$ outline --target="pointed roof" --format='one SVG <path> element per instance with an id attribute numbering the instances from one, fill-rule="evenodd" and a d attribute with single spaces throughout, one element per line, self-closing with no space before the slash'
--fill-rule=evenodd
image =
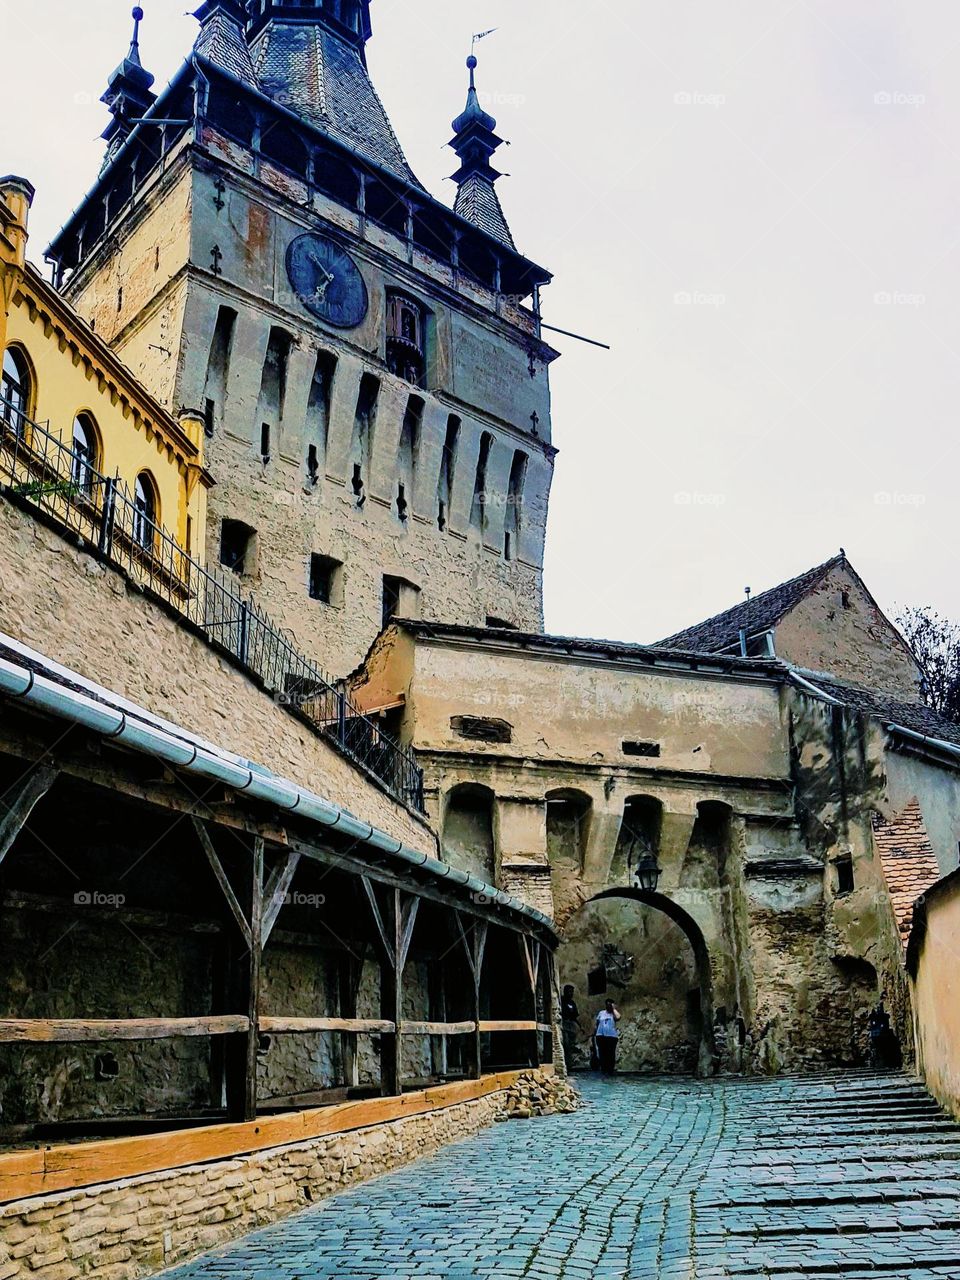
<path id="1" fill-rule="evenodd" d="M 113 118 L 101 136 L 111 145 L 108 151 L 132 131 L 134 120 L 145 113 L 156 100 L 156 96 L 150 91 L 155 77 L 143 67 L 140 57 L 139 42 L 139 28 L 144 16 L 143 9 L 138 6 L 132 10 L 134 26 L 130 47 L 125 57 L 114 70 L 108 81 L 108 87 L 100 99 L 109 109 Z"/>
<path id="2" fill-rule="evenodd" d="M 495 188 L 492 183 L 475 174 L 459 185 L 454 206 L 455 213 L 504 243 L 512 249 L 517 249 Z"/>
<path id="3" fill-rule="evenodd" d="M 902 812 L 887 820 L 876 814 L 873 820 L 874 838 L 889 891 L 902 943 L 905 949 L 910 938 L 916 901 L 940 879 L 940 869 L 925 824 L 919 801 L 914 797 Z"/>
<path id="4" fill-rule="evenodd" d="M 275 17 L 252 40 L 250 50 L 254 70 L 262 90 L 353 151 L 358 156 L 384 168 L 405 182 L 423 189 L 406 160 L 381 101 L 374 88 L 358 48 L 321 23 L 287 20 Z"/>
<path id="5" fill-rule="evenodd" d="M 755 636 L 771 629 L 799 603 L 836 567 L 849 564 L 844 553 L 840 554 L 796 577 L 698 624 L 657 642 L 659 647 L 678 647 L 704 652 L 719 652 L 737 643 L 742 629 L 746 630 L 749 636 Z"/>
<path id="6" fill-rule="evenodd" d="M 473 54 L 467 60 L 470 77 L 465 109 L 453 122 L 454 137 L 449 144 L 461 160 L 461 167 L 452 177 L 459 185 L 454 207 L 456 213 L 513 249 L 516 247 L 494 185 L 502 174 L 491 165 L 491 158 L 504 141 L 496 133 L 497 120 L 482 108 L 476 86 L 475 76 L 478 60 Z"/>
<path id="7" fill-rule="evenodd" d="M 194 46 L 194 52 L 211 63 L 223 69 L 254 88 L 259 86 L 245 37 L 246 12 L 239 0 L 206 0 L 194 14 L 202 26 Z"/>

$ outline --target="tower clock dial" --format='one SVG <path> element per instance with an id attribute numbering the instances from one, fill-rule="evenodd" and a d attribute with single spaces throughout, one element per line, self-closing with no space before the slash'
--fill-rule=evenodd
<path id="1" fill-rule="evenodd" d="M 369 304 L 367 286 L 356 262 L 342 247 L 329 237 L 317 234 L 304 234 L 295 239 L 288 248 L 286 259 L 287 274 L 292 287 L 303 306 L 318 318 L 335 327 L 347 329 L 357 327 L 366 317 Z"/>

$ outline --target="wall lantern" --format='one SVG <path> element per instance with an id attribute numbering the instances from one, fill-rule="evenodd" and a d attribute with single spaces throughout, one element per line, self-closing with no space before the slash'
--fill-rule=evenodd
<path id="1" fill-rule="evenodd" d="M 656 893 L 661 873 L 657 855 L 653 852 L 647 839 L 639 834 L 633 834 L 629 842 L 627 852 L 627 865 L 636 888 L 648 893 Z"/>

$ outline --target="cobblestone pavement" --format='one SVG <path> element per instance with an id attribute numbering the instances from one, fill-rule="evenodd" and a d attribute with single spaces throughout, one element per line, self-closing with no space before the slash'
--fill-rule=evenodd
<path id="1" fill-rule="evenodd" d="M 386 1277 L 447 1280 L 523 1277 L 532 1280 L 794 1280 L 838 1276 L 862 1280 L 960 1279 L 960 1127 L 946 1119 L 921 1088 L 901 1076 L 840 1075 L 760 1081 L 581 1080 L 590 1107 L 575 1115 L 502 1124 L 395 1174 L 383 1176 L 174 1271 L 175 1280 L 211 1280 L 240 1275 L 246 1280 L 382 1280 Z"/>

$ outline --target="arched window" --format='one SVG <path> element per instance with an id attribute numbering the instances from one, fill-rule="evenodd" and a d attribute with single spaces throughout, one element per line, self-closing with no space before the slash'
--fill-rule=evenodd
<path id="1" fill-rule="evenodd" d="M 82 495 L 89 496 L 93 494 L 95 473 L 99 465 L 99 444 L 96 428 L 91 417 L 87 414 L 80 414 L 74 420 L 72 441 L 71 482 Z"/>
<path id="2" fill-rule="evenodd" d="M 4 352 L 0 388 L 0 420 L 9 426 L 18 437 L 24 434 L 25 421 L 29 415 L 32 390 L 32 381 L 30 371 L 25 357 L 18 349 L 10 347 Z"/>
<path id="3" fill-rule="evenodd" d="M 137 478 L 134 491 L 134 511 L 133 534 L 134 541 L 141 547 L 152 552 L 155 545 L 156 528 L 159 522 L 159 506 L 154 481 L 148 472 L 142 472 Z"/>

